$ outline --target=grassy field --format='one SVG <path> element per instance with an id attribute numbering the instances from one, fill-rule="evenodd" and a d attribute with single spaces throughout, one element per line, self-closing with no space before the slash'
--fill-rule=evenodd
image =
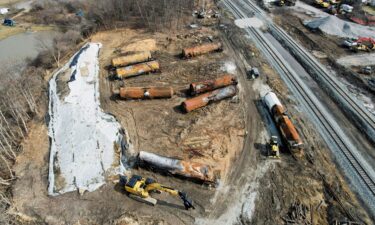
<path id="1" fill-rule="evenodd" d="M 46 31 L 55 29 L 56 28 L 52 26 L 34 25 L 30 25 L 32 26 L 27 26 L 27 30 L 25 26 L 18 26 L 12 27 L 0 26 L 0 40 L 2 40 L 11 36 L 21 33 L 28 31 L 26 30 L 33 31 Z"/>

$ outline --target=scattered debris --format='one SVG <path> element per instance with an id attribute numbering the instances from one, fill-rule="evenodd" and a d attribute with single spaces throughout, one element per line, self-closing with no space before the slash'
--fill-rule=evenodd
<path id="1" fill-rule="evenodd" d="M 311 219 L 312 220 L 310 211 L 311 209 L 307 206 L 299 202 L 294 202 L 290 207 L 288 212 L 286 216 L 282 217 L 282 218 L 286 223 L 287 224 L 309 225 L 313 224 L 311 223 Z"/>

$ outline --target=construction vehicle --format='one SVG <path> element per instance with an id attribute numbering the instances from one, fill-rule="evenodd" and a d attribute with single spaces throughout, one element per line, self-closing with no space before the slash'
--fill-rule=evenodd
<path id="1" fill-rule="evenodd" d="M 361 37 L 357 39 L 348 39 L 343 42 L 343 46 L 344 46 L 355 52 L 362 51 L 370 51 L 375 50 L 375 39 L 368 37 Z"/>
<path id="2" fill-rule="evenodd" d="M 270 140 L 269 147 L 268 157 L 275 158 L 277 159 L 280 158 L 279 149 L 278 137 L 276 136 L 272 136 Z"/>
<path id="3" fill-rule="evenodd" d="M 8 18 L 4 19 L 3 24 L 5 26 L 11 26 L 9 27 L 15 26 L 15 21 L 11 19 L 6 19 Z"/>
<path id="4" fill-rule="evenodd" d="M 180 197 L 183 202 L 185 209 L 189 210 L 190 208 L 195 209 L 191 200 L 188 198 L 186 193 L 180 191 L 170 187 L 165 186 L 157 182 L 151 178 L 144 178 L 138 175 L 134 175 L 128 180 L 126 176 L 120 175 L 120 185 L 124 186 L 125 190 L 131 198 L 154 205 L 156 205 L 157 201 L 156 199 L 151 197 L 150 193 L 159 193 L 163 192 L 167 193 L 171 195 Z"/>
<path id="5" fill-rule="evenodd" d="M 254 67 L 252 68 L 251 69 L 247 71 L 247 78 L 250 79 L 255 79 L 259 77 L 260 76 L 260 72 L 259 72 L 258 68 Z"/>
<path id="6" fill-rule="evenodd" d="M 276 2 L 277 5 L 281 7 L 284 6 L 294 6 L 296 4 L 296 0 L 280 0 Z"/>
<path id="7" fill-rule="evenodd" d="M 328 1 L 324 0 L 315 0 L 315 4 L 323 8 L 329 8 L 330 4 Z"/>

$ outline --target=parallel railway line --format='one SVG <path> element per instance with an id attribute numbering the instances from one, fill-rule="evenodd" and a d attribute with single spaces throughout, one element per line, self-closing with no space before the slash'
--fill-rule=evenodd
<path id="1" fill-rule="evenodd" d="M 272 63 L 282 74 L 293 86 L 294 91 L 303 99 L 305 106 L 318 122 L 321 128 L 324 129 L 324 133 L 328 136 L 331 141 L 342 153 L 370 192 L 375 196 L 375 183 L 370 174 L 353 152 L 351 145 L 347 143 L 346 137 L 336 130 L 337 128 L 327 115 L 322 105 L 318 101 L 315 96 L 311 94 L 311 92 L 307 91 L 305 86 L 302 85 L 302 82 L 295 73 L 276 50 L 271 46 L 262 32 L 255 28 L 250 27 L 245 30 L 255 41 L 259 45 L 258 47 L 262 50 L 265 55 L 272 59 Z M 225 6 L 232 11 L 233 14 L 238 18 L 243 18 L 245 15 L 236 5 L 229 0 L 224 0 Z M 372 118 L 368 117 L 367 119 L 369 123 L 373 122 Z M 366 119 L 366 113 L 360 110 L 359 113 L 363 113 L 363 115 Z M 253 10 L 257 13 L 262 13 L 262 11 Z M 349 101 L 353 100 L 349 95 Z M 355 108 L 357 104 L 352 103 Z M 343 91 L 341 88 L 339 91 Z"/>

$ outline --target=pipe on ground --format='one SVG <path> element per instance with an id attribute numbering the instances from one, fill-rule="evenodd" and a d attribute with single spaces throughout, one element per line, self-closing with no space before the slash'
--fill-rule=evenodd
<path id="1" fill-rule="evenodd" d="M 191 95 L 195 95 L 220 88 L 235 84 L 237 84 L 237 80 L 236 77 L 230 74 L 226 74 L 214 80 L 208 80 L 200 82 L 195 82 L 191 84 L 190 85 L 190 93 Z"/>
<path id="2" fill-rule="evenodd" d="M 116 69 L 116 73 L 118 77 L 122 79 L 149 73 L 156 72 L 160 70 L 160 66 L 158 62 L 159 61 L 149 61 L 151 62 L 146 62 L 133 65 L 125 67 L 121 67 Z"/>
<path id="3" fill-rule="evenodd" d="M 231 85 L 226 87 L 209 92 L 203 94 L 193 98 L 187 100 L 183 102 L 182 103 L 181 105 L 185 112 L 190 112 L 197 109 L 205 106 L 213 102 L 219 101 L 226 98 L 232 97 L 236 95 L 237 89 L 235 85 Z"/>
<path id="4" fill-rule="evenodd" d="M 211 166 L 199 163 L 186 161 L 167 157 L 162 156 L 152 153 L 141 151 L 139 154 L 139 159 L 142 164 L 156 168 L 174 174 L 182 176 L 199 180 L 204 182 L 215 183 L 216 179 L 214 172 Z"/>

